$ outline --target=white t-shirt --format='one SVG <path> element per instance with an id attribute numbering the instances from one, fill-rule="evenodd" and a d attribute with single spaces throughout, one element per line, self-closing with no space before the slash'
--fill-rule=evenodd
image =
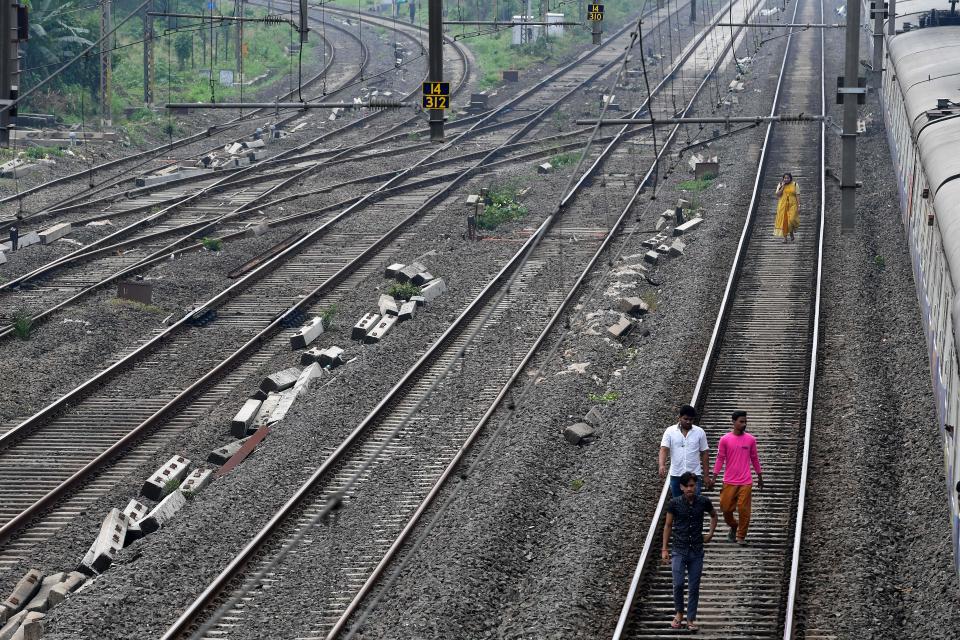
<path id="1" fill-rule="evenodd" d="M 703 473 L 700 456 L 702 452 L 709 449 L 705 431 L 697 425 L 693 425 L 685 438 L 678 424 L 674 424 L 666 429 L 661 442 L 661 447 L 667 447 L 670 451 L 670 465 L 669 476 L 679 476 L 688 471 L 696 473 L 700 477 Z"/>

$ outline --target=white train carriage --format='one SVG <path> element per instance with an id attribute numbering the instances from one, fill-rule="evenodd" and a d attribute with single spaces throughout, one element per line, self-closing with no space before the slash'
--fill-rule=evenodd
<path id="1" fill-rule="evenodd" d="M 919 28 L 920 19 L 931 5 L 925 2 L 897 3 L 897 14 L 917 8 L 898 20 L 898 33 L 885 39 L 887 56 L 881 89 L 885 120 L 894 164 L 898 174 L 902 217 L 912 258 L 915 283 L 923 319 L 940 433 L 943 438 L 945 473 L 952 531 L 955 568 L 960 572 L 960 450 L 957 443 L 960 420 L 960 378 L 957 348 L 960 343 L 960 297 L 956 288 L 960 281 L 960 26 L 937 26 Z M 903 21 L 910 24 L 903 30 Z"/>

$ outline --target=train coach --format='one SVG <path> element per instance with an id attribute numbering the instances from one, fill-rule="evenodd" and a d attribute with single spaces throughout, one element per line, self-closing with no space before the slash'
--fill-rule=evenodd
<path id="1" fill-rule="evenodd" d="M 960 421 L 960 377 L 957 348 L 960 343 L 960 215 L 960 16 L 943 7 L 945 3 L 917 0 L 897 3 L 896 34 L 885 36 L 885 67 L 879 88 L 892 158 L 898 177 L 901 210 L 926 337 L 937 418 L 944 449 L 944 459 L 955 568 L 960 574 L 960 448 L 958 444 Z"/>

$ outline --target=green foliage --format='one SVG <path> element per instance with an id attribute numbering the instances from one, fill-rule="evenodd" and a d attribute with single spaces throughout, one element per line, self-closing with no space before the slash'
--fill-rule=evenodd
<path id="1" fill-rule="evenodd" d="M 572 490 L 576 492 L 580 490 L 584 486 L 585 482 L 582 478 L 576 478 L 571 481 L 570 485 Z"/>
<path id="2" fill-rule="evenodd" d="M 885 258 L 881 255 L 876 255 L 874 258 L 874 263 L 876 267 L 880 270 L 885 270 Z"/>
<path id="3" fill-rule="evenodd" d="M 175 491 L 179 488 L 181 484 L 179 480 L 172 479 L 165 482 L 163 489 L 163 496 L 167 496 Z"/>
<path id="4" fill-rule="evenodd" d="M 560 168 L 574 164 L 579 161 L 581 153 L 577 152 L 565 152 L 551 157 L 549 161 L 552 166 L 556 168 Z"/>
<path id="5" fill-rule="evenodd" d="M 639 297 L 645 302 L 648 307 L 648 312 L 651 313 L 655 312 L 657 308 L 657 299 L 655 293 L 651 292 L 646 292 Z"/>
<path id="6" fill-rule="evenodd" d="M 25 311 L 17 311 L 11 315 L 13 332 L 16 337 L 22 340 L 28 340 L 31 334 L 33 326 L 33 320 L 31 315 Z"/>
<path id="7" fill-rule="evenodd" d="M 408 300 L 413 296 L 421 295 L 421 288 L 408 282 L 406 283 L 397 283 L 393 285 L 388 289 L 387 294 L 397 299 Z"/>
<path id="8" fill-rule="evenodd" d="M 707 176 L 702 179 L 689 180 L 678 183 L 678 188 L 685 191 L 690 191 L 696 193 L 703 191 L 710 187 L 715 177 L 711 176 Z"/>
<path id="9" fill-rule="evenodd" d="M 205 237 L 200 240 L 204 248 L 209 251 L 222 251 L 223 243 L 222 239 L 210 237 Z"/>
<path id="10" fill-rule="evenodd" d="M 39 146 L 37 147 L 30 147 L 25 150 L 26 157 L 36 160 L 48 157 L 61 157 L 64 155 L 61 149 L 54 147 L 45 147 Z"/>
<path id="11" fill-rule="evenodd" d="M 618 399 L 620 395 L 618 392 L 610 391 L 603 394 L 598 394 L 590 393 L 588 396 L 589 400 L 594 403 L 605 403 L 612 402 Z"/>
<path id="12" fill-rule="evenodd" d="M 337 305 L 332 305 L 322 312 L 321 315 L 323 326 L 325 330 L 329 330 L 333 325 L 335 315 L 337 311 Z"/>
<path id="13" fill-rule="evenodd" d="M 478 218 L 477 223 L 480 228 L 491 230 L 504 223 L 522 218 L 527 213 L 528 209 L 517 201 L 518 193 L 516 187 L 509 185 L 492 188 L 488 194 L 489 203 L 485 207 L 483 212 Z"/>

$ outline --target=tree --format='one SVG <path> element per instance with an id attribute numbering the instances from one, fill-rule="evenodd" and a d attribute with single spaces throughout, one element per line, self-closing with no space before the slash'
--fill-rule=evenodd
<path id="1" fill-rule="evenodd" d="M 174 40 L 174 49 L 178 63 L 178 67 L 181 71 L 185 68 L 186 62 L 190 59 L 193 48 L 193 41 L 192 34 L 182 32 L 177 34 Z"/>
<path id="2" fill-rule="evenodd" d="M 85 36 L 92 30 L 76 20 L 81 13 L 74 10 L 75 1 L 41 0 L 32 0 L 30 15 L 30 37 L 24 49 L 24 71 L 22 81 L 22 91 L 38 83 L 65 62 L 71 59 L 93 42 Z M 72 84 L 80 85 L 96 93 L 99 79 L 97 56 L 93 54 L 74 64 L 47 85 L 52 89 Z"/>

